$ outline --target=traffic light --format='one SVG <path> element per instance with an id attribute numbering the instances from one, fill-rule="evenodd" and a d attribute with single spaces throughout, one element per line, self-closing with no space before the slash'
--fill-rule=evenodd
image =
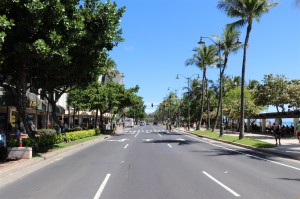
<path id="1" fill-rule="evenodd" d="M 153 103 L 151 103 L 151 107 L 153 107 Z"/>

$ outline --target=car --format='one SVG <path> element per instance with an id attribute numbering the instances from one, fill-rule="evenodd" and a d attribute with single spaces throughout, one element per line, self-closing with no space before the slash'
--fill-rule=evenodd
<path id="1" fill-rule="evenodd" d="M 148 122 L 146 122 L 146 125 L 150 125 L 150 123 Z"/>
<path id="2" fill-rule="evenodd" d="M 154 125 L 158 125 L 158 122 L 154 121 L 153 124 Z"/>
<path id="3" fill-rule="evenodd" d="M 145 126 L 145 121 L 140 121 L 140 126 Z"/>

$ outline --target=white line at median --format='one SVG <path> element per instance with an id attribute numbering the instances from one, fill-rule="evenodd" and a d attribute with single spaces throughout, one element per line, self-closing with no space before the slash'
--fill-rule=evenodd
<path id="1" fill-rule="evenodd" d="M 225 185 L 216 179 L 206 172 L 204 171 L 201 172 L 204 174 L 212 180 L 221 186 L 228 191 L 234 195 L 234 196 L 239 197 L 240 195 Z"/>
<path id="2" fill-rule="evenodd" d="M 95 196 L 94 195 L 94 199 L 99 199 L 104 189 L 107 182 L 108 182 L 108 178 L 109 179 L 111 174 L 107 174 L 105 178 L 97 192 Z"/>
<path id="3" fill-rule="evenodd" d="M 123 148 L 126 149 L 127 148 L 129 144 L 125 144 L 127 145 Z"/>
<path id="4" fill-rule="evenodd" d="M 171 148 L 173 147 L 169 144 L 167 145 Z"/>

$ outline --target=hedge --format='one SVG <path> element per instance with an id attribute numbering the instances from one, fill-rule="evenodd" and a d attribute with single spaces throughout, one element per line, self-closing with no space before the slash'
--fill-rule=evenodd
<path id="1" fill-rule="evenodd" d="M 26 138 L 22 139 L 22 143 L 23 147 L 32 147 L 35 152 L 42 152 L 46 151 L 51 148 L 56 144 L 57 144 L 61 143 L 65 141 L 65 135 L 64 133 L 56 134 L 55 131 L 47 129 L 46 131 L 40 131 L 39 129 L 39 136 L 35 139 L 30 138 Z M 89 129 L 91 130 L 86 130 L 71 132 L 67 132 L 66 135 L 67 141 L 73 141 L 84 138 L 89 137 L 90 137 L 101 134 L 99 129 Z M 19 143 L 18 144 L 18 139 L 9 140 L 8 147 L 18 147 Z"/>

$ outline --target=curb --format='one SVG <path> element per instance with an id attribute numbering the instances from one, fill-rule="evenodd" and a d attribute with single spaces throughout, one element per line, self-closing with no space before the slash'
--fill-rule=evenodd
<path id="1" fill-rule="evenodd" d="M 233 145 L 249 149 L 260 152 L 269 154 L 274 155 L 285 158 L 287 158 L 300 161 L 300 157 L 298 156 L 294 156 L 286 154 L 281 153 L 279 152 L 273 151 L 266 149 L 262 148 L 258 148 L 241 144 L 237 143 L 230 142 L 225 140 L 221 140 L 213 138 L 208 137 L 204 135 L 202 135 L 196 134 L 190 131 L 183 131 L 179 129 L 177 130 L 194 135 L 198 137 L 206 138 L 209 139 Z"/>

